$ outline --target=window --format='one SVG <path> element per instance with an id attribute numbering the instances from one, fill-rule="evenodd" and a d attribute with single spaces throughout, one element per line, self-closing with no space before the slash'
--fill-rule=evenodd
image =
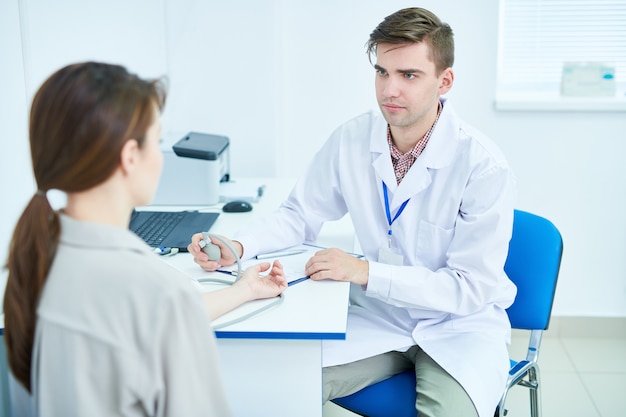
<path id="1" fill-rule="evenodd" d="M 496 108 L 506 110 L 516 109 L 559 110 L 626 110 L 626 0 L 500 0 L 500 9 Z M 564 63 L 588 63 L 600 63 L 614 69 L 615 95 L 602 97 L 562 97 L 561 92 L 561 79 Z"/>

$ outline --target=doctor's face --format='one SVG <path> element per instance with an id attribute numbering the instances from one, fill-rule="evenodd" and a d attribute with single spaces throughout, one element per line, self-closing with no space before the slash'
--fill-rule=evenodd
<path id="1" fill-rule="evenodd" d="M 435 64 L 430 57 L 430 47 L 426 42 L 401 44 L 378 44 L 377 49 L 376 78 L 375 85 L 378 104 L 386 120 L 392 127 L 418 130 L 422 135 L 432 124 L 436 116 L 439 96 L 446 93 L 452 87 L 453 75 L 451 68 L 446 69 L 437 76 Z"/>

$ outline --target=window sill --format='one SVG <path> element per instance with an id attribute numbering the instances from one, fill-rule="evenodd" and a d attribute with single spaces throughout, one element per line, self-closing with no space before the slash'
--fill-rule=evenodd
<path id="1" fill-rule="evenodd" d="M 495 109 L 499 111 L 573 111 L 616 112 L 626 112 L 626 95 L 611 97 L 563 97 L 557 94 L 541 93 L 523 94 L 500 94 L 496 96 L 495 103 Z"/>

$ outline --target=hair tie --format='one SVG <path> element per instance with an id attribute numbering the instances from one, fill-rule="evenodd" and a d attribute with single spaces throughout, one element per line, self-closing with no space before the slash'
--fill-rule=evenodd
<path id="1" fill-rule="evenodd" d="M 39 189 L 38 189 L 35 194 L 38 196 L 46 197 L 46 191 Z"/>

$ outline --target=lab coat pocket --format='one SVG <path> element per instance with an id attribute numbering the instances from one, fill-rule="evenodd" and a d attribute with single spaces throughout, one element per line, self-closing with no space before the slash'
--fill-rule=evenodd
<path id="1" fill-rule="evenodd" d="M 446 254 L 454 233 L 454 229 L 445 229 L 424 220 L 420 220 L 417 243 L 418 257 L 425 266 L 433 270 L 446 266 Z"/>

